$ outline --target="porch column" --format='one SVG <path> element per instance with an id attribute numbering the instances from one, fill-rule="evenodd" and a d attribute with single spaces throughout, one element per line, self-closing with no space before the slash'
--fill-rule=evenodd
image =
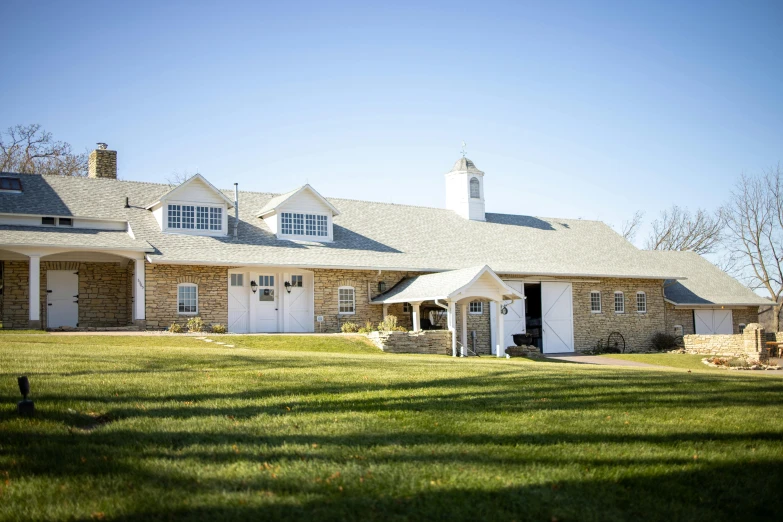
<path id="1" fill-rule="evenodd" d="M 145 261 L 143 258 L 134 260 L 134 281 L 133 285 L 134 291 L 134 297 L 133 312 L 134 324 L 143 328 L 145 327 L 145 272 Z"/>
<path id="2" fill-rule="evenodd" d="M 42 327 L 40 316 L 40 255 L 29 255 L 29 282 L 28 286 L 29 300 L 29 329 L 41 329 Z"/>
<path id="3" fill-rule="evenodd" d="M 452 345 L 452 356 L 455 357 L 457 356 L 457 348 L 455 312 L 456 307 L 454 302 L 450 301 L 448 303 L 448 328 L 452 335 L 451 337 Z"/>
<path id="4" fill-rule="evenodd" d="M 501 312 L 503 305 L 503 301 L 496 301 L 496 308 L 497 312 L 496 315 L 497 323 L 496 330 L 497 334 L 496 343 L 496 351 L 497 357 L 505 357 L 506 353 L 506 348 L 504 338 L 505 338 L 504 331 L 504 316 Z"/>
<path id="5" fill-rule="evenodd" d="M 420 303 L 411 303 L 412 309 L 412 324 L 414 332 L 420 332 Z"/>
<path id="6" fill-rule="evenodd" d="M 389 305 L 387 304 L 383 304 L 383 319 L 385 320 L 388 315 Z"/>
<path id="7" fill-rule="evenodd" d="M 461 321 L 461 341 L 462 345 L 461 354 L 463 357 L 467 356 L 467 304 L 463 303 L 460 305 Z"/>

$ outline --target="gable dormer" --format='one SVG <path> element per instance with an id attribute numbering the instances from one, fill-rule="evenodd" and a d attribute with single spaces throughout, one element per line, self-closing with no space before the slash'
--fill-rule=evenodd
<path id="1" fill-rule="evenodd" d="M 339 215 L 339 211 L 313 188 L 308 184 L 289 192 L 272 198 L 264 206 L 258 216 L 264 220 L 278 239 L 329 242 L 333 241 L 333 217 Z"/>
<path id="2" fill-rule="evenodd" d="M 196 174 L 159 198 L 161 199 L 145 207 L 153 212 L 155 218 L 163 232 L 196 235 L 211 235 L 215 236 L 228 235 L 228 210 L 234 207 L 233 202 L 219 190 L 210 183 L 200 174 Z"/>

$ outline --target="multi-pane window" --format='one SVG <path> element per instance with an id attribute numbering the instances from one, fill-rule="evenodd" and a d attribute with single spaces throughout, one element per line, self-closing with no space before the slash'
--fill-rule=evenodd
<path id="1" fill-rule="evenodd" d="M 410 313 L 412 308 L 410 304 L 411 303 L 403 303 L 403 313 Z"/>
<path id="2" fill-rule="evenodd" d="M 646 313 L 647 309 L 646 294 L 643 292 L 637 292 L 636 296 L 637 306 L 637 313 Z"/>
<path id="3" fill-rule="evenodd" d="M 601 305 L 601 295 L 600 291 L 590 291 L 590 311 L 593 313 L 601 313 L 602 310 Z"/>
<path id="4" fill-rule="evenodd" d="M 222 231 L 222 207 L 199 206 L 191 205 L 169 204 L 168 207 L 167 220 L 168 228 L 173 229 L 188 229 Z"/>
<path id="5" fill-rule="evenodd" d="M 181 314 L 194 314 L 198 312 L 198 292 L 197 285 L 190 283 L 183 283 L 178 286 L 178 312 Z"/>
<path id="6" fill-rule="evenodd" d="M 469 303 L 469 313 L 472 314 L 482 314 L 483 312 L 483 302 L 479 301 L 473 301 Z"/>
<path id="7" fill-rule="evenodd" d="M 243 275 L 245 274 L 231 274 L 230 279 L 230 285 L 234 287 L 242 287 L 243 285 Z"/>
<path id="8" fill-rule="evenodd" d="M 259 275 L 258 280 L 259 289 L 258 290 L 259 302 L 270 302 L 274 301 L 275 289 L 274 291 L 275 279 L 275 275 Z"/>
<path id="9" fill-rule="evenodd" d="M 324 215 L 283 212 L 281 215 L 281 235 L 291 235 L 321 237 L 328 237 L 328 218 Z"/>
<path id="10" fill-rule="evenodd" d="M 619 291 L 614 293 L 614 309 L 615 313 L 624 313 L 625 310 L 624 293 Z"/>
<path id="11" fill-rule="evenodd" d="M 260 275 L 258 284 L 262 287 L 274 287 L 274 275 Z"/>
<path id="12" fill-rule="evenodd" d="M 293 287 L 297 287 L 301 288 L 303 285 L 303 276 L 301 275 L 292 275 L 291 278 L 291 286 Z"/>
<path id="13" fill-rule="evenodd" d="M 353 287 L 340 287 L 338 290 L 338 312 L 341 314 L 355 314 L 355 291 Z"/>
<path id="14" fill-rule="evenodd" d="M 480 199 L 480 183 L 477 178 L 473 177 L 469 182 L 470 186 L 470 197 Z"/>

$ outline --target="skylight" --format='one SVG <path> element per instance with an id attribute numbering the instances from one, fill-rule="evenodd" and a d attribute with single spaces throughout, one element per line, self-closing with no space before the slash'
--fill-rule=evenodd
<path id="1" fill-rule="evenodd" d="M 9 192 L 22 192 L 22 186 L 20 178 L 10 177 L 0 177 L 0 191 Z"/>

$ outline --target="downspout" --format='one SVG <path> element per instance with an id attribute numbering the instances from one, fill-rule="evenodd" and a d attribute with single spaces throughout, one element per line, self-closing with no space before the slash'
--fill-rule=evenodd
<path id="1" fill-rule="evenodd" d="M 235 211 L 235 221 L 233 235 L 235 241 L 238 237 L 239 211 L 238 194 L 238 183 L 234 183 L 235 191 L 235 197 L 234 201 Z"/>

